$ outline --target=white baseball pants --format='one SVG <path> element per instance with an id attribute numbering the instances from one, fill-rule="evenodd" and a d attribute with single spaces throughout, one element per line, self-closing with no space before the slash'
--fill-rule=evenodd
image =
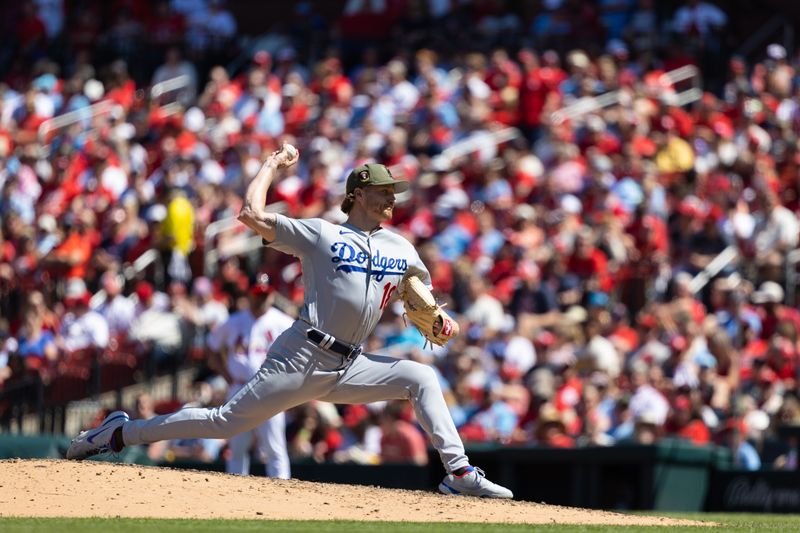
<path id="1" fill-rule="evenodd" d="M 198 438 L 229 438 L 252 429 L 278 413 L 315 399 L 328 402 L 358 404 L 391 399 L 407 399 L 411 401 L 419 422 L 430 437 L 447 471 L 451 472 L 469 464 L 463 445 L 448 410 L 435 372 L 425 365 L 412 361 L 363 353 L 342 369 L 342 358 L 337 354 L 321 349 L 306 337 L 304 322 L 298 321 L 273 343 L 265 363 L 247 384 L 225 404 L 216 408 L 186 408 L 179 411 L 145 420 L 131 420 L 123 425 L 123 440 L 126 445 L 144 444 L 163 440 Z"/>
<path id="2" fill-rule="evenodd" d="M 226 472 L 241 475 L 250 475 L 250 448 L 255 439 L 257 452 L 266 464 L 266 475 L 271 478 L 290 479 L 291 473 L 285 430 L 285 413 L 281 412 L 251 430 L 236 435 L 228 440 L 230 456 L 226 461 Z"/>

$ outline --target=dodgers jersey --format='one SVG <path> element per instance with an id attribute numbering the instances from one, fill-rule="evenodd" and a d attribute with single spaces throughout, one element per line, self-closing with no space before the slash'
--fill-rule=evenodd
<path id="1" fill-rule="evenodd" d="M 360 345 L 375 327 L 403 276 L 410 268 L 426 285 L 430 286 L 430 274 L 412 244 L 400 235 L 380 227 L 368 233 L 348 223 L 337 225 L 321 219 L 294 219 L 277 214 L 276 239 L 266 245 L 299 258 L 302 265 L 302 279 L 305 289 L 305 299 L 300 318 L 322 331 L 350 344 Z"/>

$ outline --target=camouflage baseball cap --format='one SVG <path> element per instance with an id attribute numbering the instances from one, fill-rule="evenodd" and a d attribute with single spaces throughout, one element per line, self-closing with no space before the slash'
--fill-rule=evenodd
<path id="1" fill-rule="evenodd" d="M 387 167 L 381 164 L 373 163 L 369 163 L 357 167 L 352 170 L 348 176 L 346 184 L 346 194 L 352 193 L 356 188 L 363 187 L 370 185 L 387 185 L 391 184 L 395 186 L 395 192 L 400 193 L 409 189 L 409 183 L 405 180 L 398 180 L 394 178 Z"/>

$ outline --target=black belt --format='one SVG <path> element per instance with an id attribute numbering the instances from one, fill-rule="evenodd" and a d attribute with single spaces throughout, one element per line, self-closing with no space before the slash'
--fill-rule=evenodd
<path id="1" fill-rule="evenodd" d="M 321 348 L 331 351 L 340 355 L 344 358 L 345 363 L 349 362 L 361 353 L 361 346 L 352 345 L 339 341 L 332 336 L 314 328 L 308 328 L 306 332 L 307 337 Z"/>

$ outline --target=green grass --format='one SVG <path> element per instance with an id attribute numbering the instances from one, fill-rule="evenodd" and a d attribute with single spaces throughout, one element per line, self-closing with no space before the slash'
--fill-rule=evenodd
<path id="1" fill-rule="evenodd" d="M 665 533 L 669 531 L 716 533 L 729 532 L 800 531 L 800 515 L 726 514 L 703 514 L 669 513 L 670 517 L 719 522 L 722 526 L 711 529 L 704 527 L 644 527 L 549 525 L 508 525 L 449 523 L 434 524 L 414 523 L 334 521 L 201 520 L 111 519 L 79 518 L 71 519 L 49 518 L 0 518 L 0 530 L 4 533 L 21 532 L 96 533 L 131 532 L 137 533 L 242 532 L 298 533 L 302 532 L 329 533 L 515 533 L 538 531 L 560 533 L 597 533 L 628 532 Z"/>
<path id="2" fill-rule="evenodd" d="M 707 533 L 738 532 L 756 532 L 767 531 L 796 532 L 800 531 L 800 515 L 770 514 L 716 513 L 662 513 L 648 512 L 647 515 L 666 516 L 676 518 L 715 522 L 719 523 L 720 527 L 711 529 L 703 527 L 687 527 L 676 530 L 682 532 L 690 532 L 703 531 Z M 630 528 L 630 531 L 660 531 L 675 528 L 662 528 Z"/>

